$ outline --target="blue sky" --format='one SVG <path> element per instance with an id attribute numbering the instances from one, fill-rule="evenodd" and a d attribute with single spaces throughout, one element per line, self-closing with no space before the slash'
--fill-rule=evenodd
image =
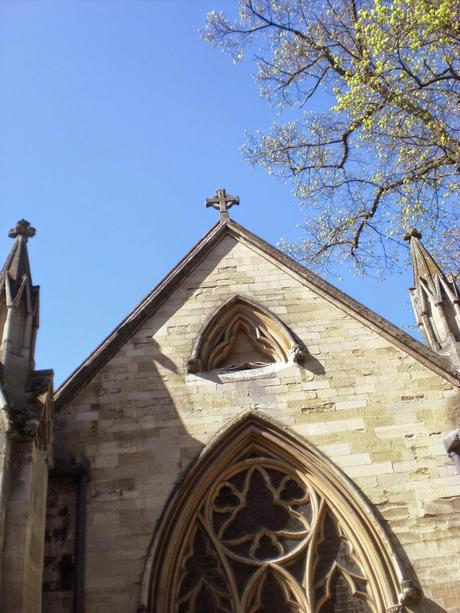
<path id="1" fill-rule="evenodd" d="M 38 229 L 30 247 L 34 283 L 41 285 L 41 322 L 37 352 L 37 368 L 54 367 L 58 384 L 72 371 L 217 220 L 217 212 L 204 208 L 204 199 L 220 187 L 240 196 L 241 205 L 231 210 L 233 218 L 275 245 L 280 238 L 296 239 L 302 216 L 288 186 L 243 162 L 240 151 L 245 130 L 267 129 L 276 117 L 260 97 L 252 77 L 254 66 L 249 60 L 234 66 L 228 56 L 202 42 L 199 33 L 209 9 L 235 9 L 235 0 L 87 0 L 47 1 L 1 0 L 0 5 L 0 258 L 4 259 L 11 245 L 7 230 L 22 216 Z M 379 284 L 347 275 L 338 287 L 397 324 L 414 324 L 407 291 L 411 279 L 408 273 Z"/>

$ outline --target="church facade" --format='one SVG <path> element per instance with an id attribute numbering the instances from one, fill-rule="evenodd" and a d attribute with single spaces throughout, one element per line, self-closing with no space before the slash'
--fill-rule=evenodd
<path id="1" fill-rule="evenodd" d="M 460 612 L 460 400 L 460 308 L 456 284 L 442 273 L 414 230 L 408 232 L 414 273 L 413 305 L 427 344 L 423 345 L 230 219 L 227 194 L 222 189 L 209 204 L 219 206 L 221 219 L 54 393 L 51 371 L 36 371 L 32 360 L 38 319 L 38 288 L 32 285 L 26 242 L 34 230 L 23 220 L 10 232 L 15 241 L 0 277 L 1 391 L 0 609 L 8 613 L 174 613 L 309 613 Z"/>

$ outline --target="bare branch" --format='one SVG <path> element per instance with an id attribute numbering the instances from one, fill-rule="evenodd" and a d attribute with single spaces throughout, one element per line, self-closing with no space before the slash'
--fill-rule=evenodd
<path id="1" fill-rule="evenodd" d="M 288 247 L 298 255 L 320 266 L 330 266 L 335 256 L 352 261 L 360 272 L 395 265 L 401 242 L 394 238 L 404 225 L 418 223 L 430 228 L 434 233 L 458 227 L 457 201 L 460 190 L 460 20 L 457 0 L 442 0 L 452 5 L 439 20 L 432 17 L 432 4 L 423 0 L 387 0 L 384 10 L 372 0 L 241 0 L 241 17 L 238 23 L 229 23 L 222 17 L 215 17 L 209 38 L 236 56 L 253 43 L 258 42 L 258 78 L 265 96 L 279 107 L 313 107 L 318 101 L 318 110 L 285 124 L 274 124 L 270 133 L 250 137 L 244 149 L 248 160 L 265 168 L 273 175 L 293 182 L 295 192 L 307 213 L 302 253 L 294 246 Z M 336 98 L 325 111 L 323 91 Z"/>

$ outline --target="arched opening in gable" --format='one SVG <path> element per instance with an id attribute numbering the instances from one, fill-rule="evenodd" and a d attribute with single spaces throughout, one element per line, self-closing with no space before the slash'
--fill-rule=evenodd
<path id="1" fill-rule="evenodd" d="M 306 350 L 285 324 L 277 317 L 265 308 L 239 296 L 235 296 L 218 308 L 205 324 L 198 336 L 187 364 L 187 372 L 209 371 L 217 368 L 228 371 L 253 369 L 275 363 L 301 362 L 306 356 Z"/>
<path id="2" fill-rule="evenodd" d="M 323 613 L 379 613 L 400 605 L 402 585 L 407 585 L 397 558 L 371 509 L 344 475 L 321 454 L 284 429 L 251 413 L 228 430 L 205 451 L 179 487 L 165 512 L 149 557 L 143 588 L 143 605 L 148 612 L 159 611 L 166 613 Z"/>

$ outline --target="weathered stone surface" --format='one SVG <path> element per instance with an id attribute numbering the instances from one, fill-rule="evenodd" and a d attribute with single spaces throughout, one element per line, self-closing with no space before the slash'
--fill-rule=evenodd
<path id="1" fill-rule="evenodd" d="M 18 610 L 22 613 L 36 613 L 41 610 L 41 593 L 46 505 L 48 468 L 44 454 L 38 450 L 32 441 L 22 441 L 13 443 L 11 454 L 5 537 L 2 564 L 2 590 L 1 595 L 2 611 L 14 613 Z"/>
<path id="2" fill-rule="evenodd" d="M 426 596 L 446 611 L 458 611 L 460 576 L 460 515 L 456 511 L 460 498 L 460 479 L 442 447 L 443 436 L 459 422 L 460 406 L 455 386 L 316 292 L 294 275 L 249 246 L 227 236 L 199 264 L 149 320 L 145 322 L 59 415 L 56 428 L 57 457 L 86 456 L 90 464 L 87 504 L 86 569 L 85 611 L 94 613 L 106 610 L 136 612 L 145 558 L 157 522 L 175 484 L 202 448 L 231 420 L 250 409 L 273 418 L 317 446 L 351 478 L 377 508 L 410 559 Z M 187 373 L 186 365 L 195 339 L 209 315 L 236 293 L 275 313 L 295 333 L 309 353 L 301 365 L 271 365 L 263 370 L 216 374 Z M 47 613 L 66 610 L 59 600 L 47 600 Z M 57 506 L 65 507 L 65 492 L 56 493 Z"/>
<path id="3" fill-rule="evenodd" d="M 64 613 L 73 611 L 73 594 L 75 575 L 75 540 L 77 505 L 75 476 L 50 476 L 47 501 L 47 513 L 46 522 L 44 568 L 43 573 L 43 611 L 55 610 Z"/>

